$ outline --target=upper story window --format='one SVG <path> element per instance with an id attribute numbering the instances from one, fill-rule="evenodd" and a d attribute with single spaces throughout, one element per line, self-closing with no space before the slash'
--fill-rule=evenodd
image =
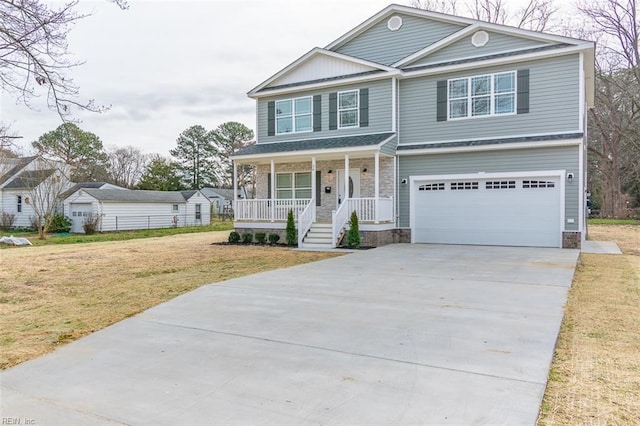
<path id="1" fill-rule="evenodd" d="M 359 90 L 349 90 L 351 91 L 338 92 L 338 128 L 359 127 Z"/>
<path id="2" fill-rule="evenodd" d="M 17 212 L 20 213 L 22 212 L 22 196 L 18 195 L 17 198 Z"/>
<path id="3" fill-rule="evenodd" d="M 491 74 L 461 78 L 448 80 L 448 119 L 455 119 L 494 115 L 515 114 L 516 110 L 516 71 Z"/>
<path id="4" fill-rule="evenodd" d="M 280 134 L 312 131 L 312 96 L 299 98 L 275 101 L 276 134 Z"/>

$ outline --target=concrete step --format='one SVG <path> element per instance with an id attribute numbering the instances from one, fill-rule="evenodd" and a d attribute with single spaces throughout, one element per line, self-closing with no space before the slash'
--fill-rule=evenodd
<path id="1" fill-rule="evenodd" d="M 309 243 L 314 244 L 326 244 L 331 245 L 332 240 L 331 237 L 327 238 L 310 237 L 308 236 L 304 239 L 303 243 L 305 244 Z"/>

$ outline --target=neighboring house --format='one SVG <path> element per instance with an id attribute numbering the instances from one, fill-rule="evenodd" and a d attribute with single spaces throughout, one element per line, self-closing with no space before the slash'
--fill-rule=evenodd
<path id="1" fill-rule="evenodd" d="M 55 161 L 47 160 L 38 156 L 16 158 L 3 158 L 0 165 L 0 213 L 15 215 L 14 227 L 30 227 L 35 216 L 33 208 L 34 202 L 43 203 L 40 207 L 46 207 L 44 203 L 48 203 L 50 198 L 54 203 L 56 198 L 61 199 L 60 195 L 72 184 L 68 181 L 69 167 L 63 163 Z M 53 207 L 56 209 L 62 205 Z"/>
<path id="2" fill-rule="evenodd" d="M 217 188 L 203 188 L 200 190 L 211 202 L 212 213 L 213 212 L 217 214 L 223 214 L 225 206 L 228 208 L 232 206 L 232 204 L 234 193 L 233 189 Z"/>
<path id="3" fill-rule="evenodd" d="M 190 226 L 206 225 L 210 224 L 210 200 L 200 192 L 195 190 L 183 191 L 159 191 L 85 188 L 78 189 L 69 195 L 64 201 L 64 212 L 72 221 L 72 232 L 80 233 L 84 232 L 83 226 L 88 217 L 99 217 L 98 232 Z"/>
<path id="4" fill-rule="evenodd" d="M 257 144 L 234 153 L 234 165 L 251 164 L 257 167 L 256 199 L 238 200 L 235 196 L 235 230 L 282 232 L 289 209 L 296 214 L 299 242 L 304 246 L 334 246 L 352 211 L 357 212 L 365 245 L 378 245 L 397 242 L 564 247 L 579 247 L 585 236 L 585 158 L 586 112 L 594 100 L 594 43 L 396 5 L 391 5 L 324 48 L 315 48 L 247 93 L 257 104 Z"/>

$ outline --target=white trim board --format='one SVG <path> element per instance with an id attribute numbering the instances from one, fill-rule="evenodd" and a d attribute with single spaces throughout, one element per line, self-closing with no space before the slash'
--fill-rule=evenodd
<path id="1" fill-rule="evenodd" d="M 396 150 L 396 156 L 406 156 L 432 154 L 438 154 L 462 152 L 475 152 L 520 149 L 544 148 L 570 146 L 576 146 L 581 144 L 583 140 L 577 139 L 569 139 L 571 140 L 554 141 L 520 142 L 497 144 L 491 144 L 475 146 L 434 148 L 427 148 L 407 150 Z"/>

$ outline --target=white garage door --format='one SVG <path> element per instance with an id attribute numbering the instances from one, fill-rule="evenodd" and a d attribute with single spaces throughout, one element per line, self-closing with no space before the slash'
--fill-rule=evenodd
<path id="1" fill-rule="evenodd" d="M 419 243 L 463 244 L 521 246 L 561 247 L 561 198 L 559 176 L 554 177 L 480 178 L 471 178 L 465 177 L 457 179 L 415 181 L 413 187 L 413 208 L 412 215 L 413 241 Z"/>
<path id="2" fill-rule="evenodd" d="M 83 233 L 84 231 L 83 227 L 84 221 L 87 217 L 91 215 L 92 211 L 92 203 L 70 203 L 71 218 L 72 224 L 71 232 L 78 233 Z"/>

